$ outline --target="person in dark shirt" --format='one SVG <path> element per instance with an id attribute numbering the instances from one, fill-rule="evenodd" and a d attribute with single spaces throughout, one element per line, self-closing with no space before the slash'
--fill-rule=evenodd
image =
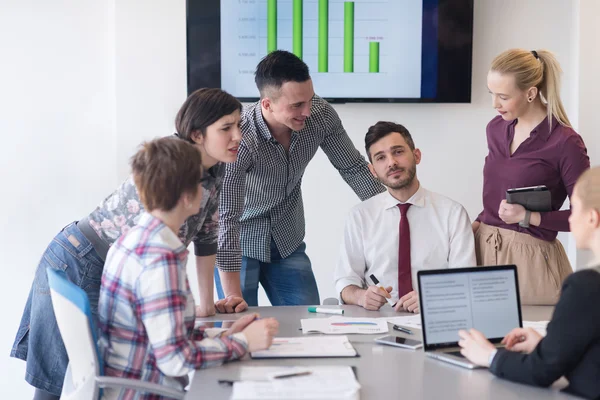
<path id="1" fill-rule="evenodd" d="M 508 333 L 501 343 L 506 344 L 506 349 L 497 349 L 477 330 L 459 331 L 461 353 L 472 362 L 481 366 L 489 367 L 491 372 L 499 377 L 527 384 L 547 387 L 564 375 L 570 383 L 564 391 L 590 399 L 600 399 L 600 166 L 585 172 L 577 182 L 571 200 L 571 212 L 569 223 L 578 248 L 592 250 L 596 261 L 592 268 L 584 269 L 569 276 L 564 282 L 559 300 L 547 328 L 547 335 L 543 337 L 531 328 L 517 328 Z"/>
<path id="2" fill-rule="evenodd" d="M 581 137 L 572 127 L 561 102 L 559 94 L 561 69 L 553 54 L 545 50 L 533 51 L 514 49 L 501 53 L 493 61 L 486 80 L 494 108 L 500 113 L 490 121 L 486 129 L 488 150 L 483 172 L 483 208 L 473 225 L 478 266 L 517 264 L 522 304 L 556 305 L 562 282 L 573 271 L 561 243 L 556 238 L 559 231 L 569 231 L 569 210 L 560 210 L 566 198 L 570 197 L 576 180 L 590 165 L 585 145 Z M 505 198 L 507 189 L 534 186 L 545 185 L 551 193 L 551 210 L 544 212 L 529 210 L 518 204 L 508 204 Z"/>

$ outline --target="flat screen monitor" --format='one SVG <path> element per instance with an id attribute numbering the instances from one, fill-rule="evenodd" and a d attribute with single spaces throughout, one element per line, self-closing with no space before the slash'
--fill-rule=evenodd
<path id="1" fill-rule="evenodd" d="M 270 52 L 278 49 L 290 51 L 299 56 L 308 65 L 316 94 L 331 102 L 413 102 L 468 103 L 471 97 L 472 38 L 473 26 L 473 0 L 187 0 L 187 56 L 188 94 L 201 87 L 220 87 L 243 101 L 255 101 L 259 95 L 254 82 L 254 71 L 259 61 Z"/>

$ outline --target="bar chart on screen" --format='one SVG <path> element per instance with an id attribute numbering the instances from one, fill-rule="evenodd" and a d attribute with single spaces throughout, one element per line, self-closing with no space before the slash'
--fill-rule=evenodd
<path id="1" fill-rule="evenodd" d="M 221 55 L 222 87 L 227 90 L 234 88 L 239 97 L 256 95 L 252 73 L 260 60 L 269 53 L 278 49 L 292 52 L 302 59 L 309 67 L 317 93 L 324 88 L 333 97 L 372 95 L 374 86 L 381 87 L 377 95 L 385 98 L 387 90 L 390 97 L 419 97 L 421 80 L 422 1 L 412 0 L 221 0 Z"/>

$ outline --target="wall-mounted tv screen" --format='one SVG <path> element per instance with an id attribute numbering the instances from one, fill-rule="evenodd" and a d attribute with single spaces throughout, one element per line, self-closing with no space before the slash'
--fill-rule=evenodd
<path id="1" fill-rule="evenodd" d="M 471 83 L 473 15 L 473 0 L 187 0 L 187 53 L 188 93 L 202 87 L 220 87 L 243 101 L 255 101 L 259 95 L 254 82 L 254 71 L 259 61 L 270 52 L 277 49 L 288 50 L 303 59 L 309 67 L 315 90 L 318 95 L 332 102 L 420 102 L 461 103 L 470 102 Z"/>

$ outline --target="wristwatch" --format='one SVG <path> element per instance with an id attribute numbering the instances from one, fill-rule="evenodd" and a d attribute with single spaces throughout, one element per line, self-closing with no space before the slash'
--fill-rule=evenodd
<path id="1" fill-rule="evenodd" d="M 520 226 L 524 228 L 529 228 L 530 226 L 530 222 L 531 212 L 530 210 L 526 210 L 526 212 L 525 216 L 523 220 L 519 222 L 519 226 Z"/>

